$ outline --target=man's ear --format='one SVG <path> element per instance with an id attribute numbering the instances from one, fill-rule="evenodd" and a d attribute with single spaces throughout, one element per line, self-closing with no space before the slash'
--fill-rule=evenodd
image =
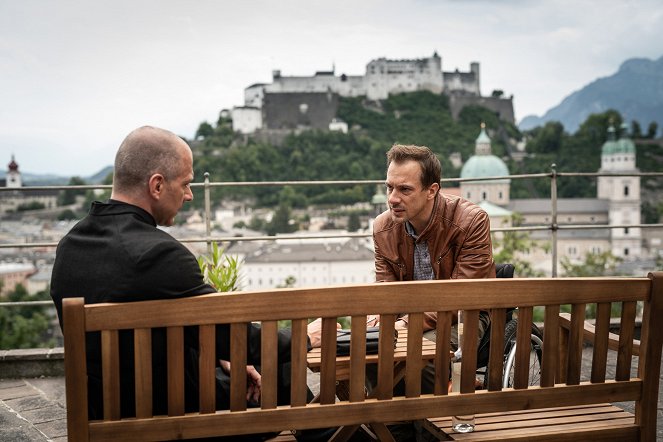
<path id="1" fill-rule="evenodd" d="M 427 199 L 432 199 L 436 196 L 440 189 L 440 187 L 439 183 L 433 183 L 428 189 Z"/>
<path id="2" fill-rule="evenodd" d="M 152 198 L 156 200 L 160 199 L 165 183 L 163 175 L 159 174 L 153 174 L 150 178 L 148 182 L 149 193 Z"/>

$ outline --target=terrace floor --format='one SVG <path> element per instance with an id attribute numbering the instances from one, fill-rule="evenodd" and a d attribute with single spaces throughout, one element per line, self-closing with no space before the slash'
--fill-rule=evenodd
<path id="1" fill-rule="evenodd" d="M 64 377 L 44 377 L 42 378 L 10 379 L 0 379 L 0 441 L 14 442 L 27 441 L 46 441 L 63 442 L 67 440 Z M 657 440 L 663 441 L 663 392 L 659 386 L 658 416 L 657 427 Z M 591 349 L 586 349 L 583 358 L 583 378 L 591 371 Z M 618 403 L 617 405 L 631 412 L 634 407 L 633 403 Z M 311 390 L 317 390 L 316 378 L 313 374 L 309 379 Z M 614 376 L 614 364 L 609 364 L 607 377 Z M 634 361 L 633 367 L 637 367 L 637 361 Z M 610 356 L 614 357 L 614 352 L 610 352 Z"/>

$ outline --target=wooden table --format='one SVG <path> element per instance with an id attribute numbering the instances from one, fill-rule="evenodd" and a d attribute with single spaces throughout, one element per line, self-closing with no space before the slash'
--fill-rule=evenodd
<path id="1" fill-rule="evenodd" d="M 407 361 L 407 341 L 408 333 L 407 329 L 399 329 L 393 356 L 394 365 L 392 389 L 402 380 L 406 372 L 407 363 L 412 361 Z M 339 400 L 348 400 L 348 388 L 350 377 L 350 356 L 336 356 L 335 372 L 337 383 L 336 394 Z M 420 369 L 424 367 L 426 363 L 433 361 L 435 357 L 435 342 L 422 337 L 422 348 L 420 364 Z M 384 423 L 373 422 L 362 426 L 371 432 L 367 426 L 371 428 L 379 440 L 389 441 L 394 439 Z M 319 372 L 321 367 L 321 348 L 314 348 L 307 354 L 307 366 L 314 372 Z M 331 440 L 336 441 L 346 440 L 361 426 L 353 425 L 340 428 Z M 366 366 L 377 364 L 379 359 L 377 354 L 366 354 Z M 367 394 L 365 398 L 369 399 L 379 397 L 377 388 Z M 312 401 L 318 401 L 318 395 Z"/>

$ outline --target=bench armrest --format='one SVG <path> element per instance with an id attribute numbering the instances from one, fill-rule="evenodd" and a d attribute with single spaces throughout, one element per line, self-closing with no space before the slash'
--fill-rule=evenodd
<path id="1" fill-rule="evenodd" d="M 583 341 L 589 343 L 593 344 L 596 334 L 594 325 L 584 320 L 583 335 Z M 559 326 L 567 331 L 570 331 L 571 317 L 570 313 L 559 313 Z M 619 345 L 619 334 L 609 333 L 608 336 L 608 348 L 617 352 Z M 639 356 L 640 342 L 641 341 L 633 339 L 632 354 L 635 356 Z"/>

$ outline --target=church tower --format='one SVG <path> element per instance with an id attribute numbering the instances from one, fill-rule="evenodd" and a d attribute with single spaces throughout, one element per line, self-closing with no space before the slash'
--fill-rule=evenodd
<path id="1" fill-rule="evenodd" d="M 475 142 L 475 154 L 463 165 L 460 175 L 461 178 L 507 177 L 510 175 L 508 168 L 503 160 L 492 154 L 491 141 L 490 137 L 486 134 L 485 124 L 481 122 L 481 130 Z M 508 204 L 510 200 L 510 178 L 498 178 L 500 179 L 477 181 L 461 181 L 460 186 L 461 196 L 476 203 L 486 201 L 492 204 L 500 206 L 504 206 Z"/>
<path id="2" fill-rule="evenodd" d="M 6 176 L 6 187 L 11 188 L 21 188 L 22 184 L 21 175 L 18 169 L 18 164 L 15 162 L 14 155 L 12 155 L 12 159 L 8 166 L 8 170 Z"/>
<path id="3" fill-rule="evenodd" d="M 600 176 L 597 182 L 597 188 L 598 198 L 608 200 L 609 204 L 609 225 L 641 224 L 640 177 L 636 176 Z M 628 126 L 624 123 L 621 127 L 620 139 L 616 140 L 614 127 L 610 126 L 608 130 L 608 140 L 602 145 L 600 173 L 616 174 L 639 172 L 636 166 L 636 152 L 635 145 L 632 140 L 628 138 Z M 626 260 L 638 259 L 641 253 L 641 229 L 636 227 L 612 228 L 611 231 L 612 254 Z"/>

